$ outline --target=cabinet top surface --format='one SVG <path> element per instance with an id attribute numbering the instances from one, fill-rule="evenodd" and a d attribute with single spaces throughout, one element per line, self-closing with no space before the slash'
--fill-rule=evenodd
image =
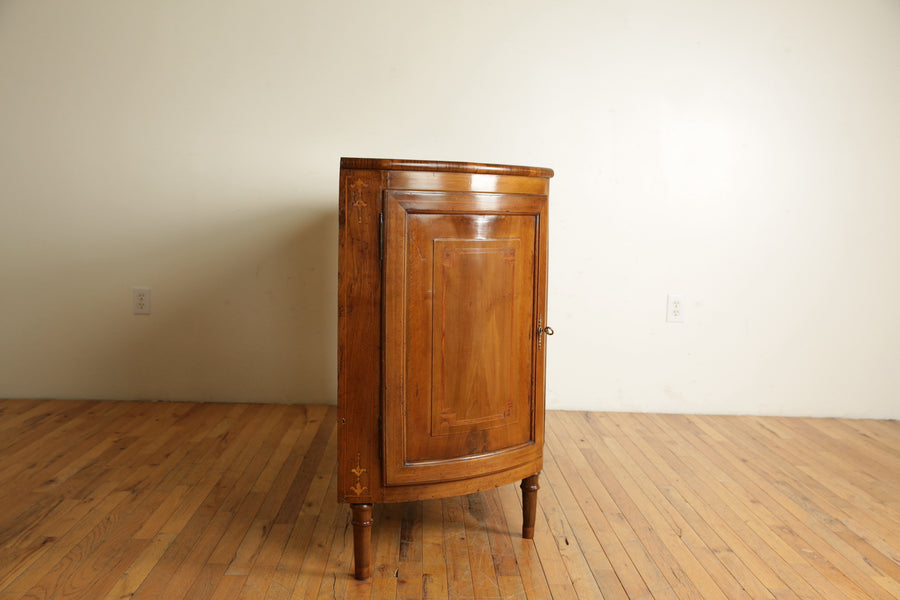
<path id="1" fill-rule="evenodd" d="M 378 170 L 428 171 L 504 175 L 510 175 L 547 178 L 553 177 L 554 173 L 552 169 L 536 167 L 462 162 L 397 159 L 355 158 L 341 157 L 341 169 Z"/>

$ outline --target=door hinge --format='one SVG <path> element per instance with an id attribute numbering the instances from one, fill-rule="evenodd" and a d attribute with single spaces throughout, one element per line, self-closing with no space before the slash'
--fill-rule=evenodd
<path id="1" fill-rule="evenodd" d="M 377 421 L 378 437 L 378 454 L 379 462 L 383 461 L 383 448 L 385 440 L 384 435 L 382 428 L 382 415 L 379 414 Z"/>
<path id="2" fill-rule="evenodd" d="M 379 260 L 382 261 L 384 260 L 384 221 L 383 212 L 379 212 Z"/>

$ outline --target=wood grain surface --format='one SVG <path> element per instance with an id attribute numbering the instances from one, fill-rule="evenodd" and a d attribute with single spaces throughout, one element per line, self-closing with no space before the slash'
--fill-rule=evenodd
<path id="1" fill-rule="evenodd" d="M 353 578 L 351 507 L 337 502 L 336 408 L 328 406 L 0 400 L 0 600 L 233 599 L 453 598 L 478 599 L 893 599 L 900 598 L 900 423 L 893 421 L 637 414 L 548 412 L 545 455 L 533 541 L 520 537 L 522 498 L 518 483 L 459 497 L 374 505 L 372 577 L 362 583 Z"/>

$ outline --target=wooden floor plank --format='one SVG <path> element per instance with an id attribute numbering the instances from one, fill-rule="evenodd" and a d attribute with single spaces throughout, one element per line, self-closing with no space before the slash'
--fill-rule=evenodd
<path id="1" fill-rule="evenodd" d="M 724 600 L 726 595 L 684 543 L 682 530 L 667 523 L 654 500 L 665 503 L 659 494 L 652 498 L 648 496 L 648 491 L 637 482 L 643 476 L 636 472 L 631 459 L 616 439 L 616 435 L 602 426 L 600 420 L 593 420 L 592 425 L 595 432 L 603 434 L 603 461 L 606 465 L 606 470 L 616 472 L 615 483 L 609 486 L 611 493 L 628 520 L 635 525 L 635 531 L 646 546 L 652 549 L 652 554 L 665 578 L 678 597 L 713 599 Z"/>
<path id="2" fill-rule="evenodd" d="M 760 551 L 759 541 L 750 539 L 749 531 L 732 526 L 735 520 L 731 512 L 718 512 L 713 491 L 675 455 L 671 453 L 668 445 L 662 442 L 663 432 L 650 428 L 644 419 L 632 414 L 616 414 L 607 416 L 621 431 L 624 439 L 633 444 L 633 451 L 642 455 L 645 472 L 665 497 L 671 507 L 670 515 L 687 532 L 691 529 L 699 539 L 692 542 L 695 551 L 709 559 L 710 551 L 733 576 L 733 580 L 723 585 L 723 591 L 730 596 L 740 597 L 744 591 L 753 599 L 776 598 L 783 600 L 795 600 L 799 597 L 772 568 Z"/>
<path id="3" fill-rule="evenodd" d="M 351 582 L 359 583 L 352 576 L 353 543 L 352 526 L 350 522 L 350 511 L 343 505 L 335 509 L 332 522 L 333 536 L 328 558 L 324 571 L 317 598 L 319 600 L 335 600 L 347 597 L 347 589 Z M 329 493 L 337 488 L 329 488 Z"/>
<path id="4" fill-rule="evenodd" d="M 421 598 L 422 594 L 423 560 L 423 502 L 411 502 L 402 505 L 400 535 L 398 579 L 397 596 L 398 600 L 404 600 Z"/>
<path id="5" fill-rule="evenodd" d="M 555 446 L 551 444 L 545 453 L 544 468 L 541 477 L 545 493 L 540 496 L 540 502 L 565 564 L 574 589 L 578 597 L 614 597 L 617 591 L 615 586 L 619 583 L 612 572 L 612 568 L 590 525 L 585 519 L 577 502 L 567 485 L 558 465 L 555 452 L 549 451 Z M 601 591 L 601 582 L 605 591 Z"/>
<path id="6" fill-rule="evenodd" d="M 647 591 L 644 595 L 659 600 L 674 599 L 678 597 L 670 582 L 656 561 L 656 548 L 646 544 L 639 532 L 646 527 L 644 523 L 631 521 L 628 513 L 635 517 L 637 511 L 629 510 L 628 502 L 623 508 L 619 503 L 628 499 L 622 494 L 616 477 L 608 468 L 602 458 L 604 452 L 601 445 L 602 441 L 593 430 L 589 422 L 592 415 L 582 415 L 582 418 L 568 420 L 567 424 L 578 434 L 578 448 L 585 467 L 584 474 L 591 479 L 590 492 L 600 509 L 608 519 L 609 523 L 636 569 Z"/>
<path id="7" fill-rule="evenodd" d="M 789 502 L 770 481 L 769 477 L 753 476 L 747 463 L 754 459 L 747 449 L 742 453 L 731 440 L 736 433 L 729 431 L 731 439 L 715 445 L 715 455 L 727 472 L 737 493 L 746 501 L 758 507 L 757 513 L 764 519 L 769 535 L 773 534 L 803 559 L 801 563 L 812 567 L 845 597 L 859 600 L 884 597 L 879 593 L 871 597 L 860 585 L 866 586 L 864 581 L 854 578 L 834 564 L 835 559 L 856 571 L 852 564 L 838 556 L 817 531 L 820 527 L 813 521 L 805 523 L 793 514 Z M 701 445 L 706 444 L 706 451 L 711 455 L 714 449 L 709 446 L 702 429 L 710 427 L 709 423 L 695 417 L 683 417 L 685 426 L 694 432 L 694 443 Z M 731 427 L 731 422 L 727 421 L 724 426 Z M 812 575 L 805 569 L 807 576 Z"/>
<path id="8" fill-rule="evenodd" d="M 551 423 L 550 442 L 561 450 L 555 454 L 555 460 L 565 478 L 567 491 L 578 500 L 584 522 L 574 521 L 574 531 L 583 539 L 582 546 L 588 549 L 589 564 L 594 572 L 604 597 L 611 599 L 648 597 L 650 593 L 642 577 L 610 523 L 593 496 L 591 488 L 598 490 L 601 486 L 578 448 L 578 428 L 565 422 L 568 416 L 561 415 Z M 602 551 L 606 561 L 599 556 Z"/>
<path id="9" fill-rule="evenodd" d="M 514 484 L 468 496 L 375 507 L 373 579 L 360 583 L 352 577 L 352 531 L 348 506 L 336 502 L 336 434 L 334 406 L 0 400 L 0 600 L 151 599 L 233 600 L 452 599 L 763 600 L 900 600 L 900 425 L 896 421 L 724 416 L 548 412 L 535 540 L 521 539 L 521 493 Z"/>
<path id="10" fill-rule="evenodd" d="M 298 600 L 315 598 L 324 582 L 330 579 L 326 569 L 329 563 L 328 559 L 329 551 L 333 544 L 333 540 L 341 529 L 337 523 L 342 519 L 336 519 L 336 514 L 344 507 L 331 500 L 337 496 L 337 473 L 332 461 L 331 476 L 319 513 L 313 516 L 315 524 L 309 539 L 309 543 L 298 571 L 298 577 L 291 599 Z"/>
<path id="11" fill-rule="evenodd" d="M 732 527 L 753 544 L 753 549 L 770 564 L 778 569 L 778 575 L 802 598 L 819 598 L 842 597 L 841 593 L 835 585 L 813 565 L 814 555 L 804 553 L 802 548 L 791 542 L 796 540 L 793 530 L 776 517 L 755 494 L 748 493 L 732 475 L 732 468 L 718 450 L 714 451 L 699 442 L 697 430 L 690 428 L 689 421 L 679 416 L 654 417 L 661 430 L 670 435 L 680 455 L 691 470 L 701 474 L 704 483 L 697 489 L 706 489 L 709 496 L 716 504 L 716 510 Z M 723 436 L 719 443 L 724 443 L 728 440 Z M 726 424 L 722 421 L 721 428 L 727 428 Z"/>
<path id="12" fill-rule="evenodd" d="M 494 599 L 499 598 L 500 593 L 487 533 L 482 522 L 483 504 L 480 499 L 481 494 L 474 494 L 469 496 L 460 497 L 469 564 L 473 588 L 473 597 Z"/>
<path id="13" fill-rule="evenodd" d="M 440 500 L 427 500 L 422 503 L 423 531 L 422 535 L 423 543 L 422 553 L 423 565 L 422 597 L 427 599 L 444 598 L 448 597 L 448 582 L 447 569 L 444 557 L 442 505 Z"/>
<path id="14" fill-rule="evenodd" d="M 850 481 L 836 475 L 834 471 L 823 465 L 817 447 L 798 442 L 789 429 L 785 430 L 780 423 L 770 421 L 765 424 L 765 429 L 771 432 L 769 439 L 796 457 L 794 467 L 793 476 L 803 490 L 824 505 L 823 510 L 869 543 L 889 554 L 900 541 L 900 522 L 892 518 L 888 509 L 877 499 L 864 492 Z M 779 461 L 777 452 L 771 452 L 766 455 L 777 465 Z M 900 485 L 896 490 L 887 492 L 891 495 L 900 494 Z"/>
<path id="15" fill-rule="evenodd" d="M 815 564 L 849 597 L 889 600 L 893 597 L 873 581 L 870 576 L 880 574 L 857 552 L 832 531 L 827 524 L 802 505 L 794 491 L 794 483 L 787 480 L 785 472 L 778 467 L 768 464 L 760 454 L 765 451 L 758 442 L 745 436 L 739 423 L 733 421 L 732 435 L 728 444 L 722 445 L 723 455 L 729 458 L 735 474 L 749 489 L 758 491 L 758 497 L 764 498 L 772 513 L 792 530 L 792 535 L 802 540 L 804 549 L 812 548 L 815 558 Z M 743 459 L 739 457 L 752 457 L 752 461 Z"/>
<path id="16" fill-rule="evenodd" d="M 110 493 L 106 491 L 97 494 L 96 501 L 87 503 L 83 516 L 59 538 L 46 545 L 46 551 L 26 568 L 5 583 L 3 591 L 12 591 L 24 594 L 41 581 L 66 568 L 72 561 L 71 557 L 84 556 L 84 540 L 108 515 L 119 503 L 125 501 L 128 495 L 124 492 Z"/>
<path id="17" fill-rule="evenodd" d="M 758 428 L 758 422 L 749 421 L 745 423 L 736 423 L 732 440 L 742 442 L 742 454 L 754 456 L 757 460 L 746 463 L 760 476 L 772 480 L 772 487 L 780 496 L 780 503 L 798 520 L 804 522 L 822 543 L 818 546 L 823 555 L 842 571 L 849 574 L 855 583 L 873 598 L 891 598 L 891 594 L 877 583 L 877 578 L 888 574 L 896 579 L 900 576 L 900 567 L 863 538 L 850 530 L 842 520 L 843 512 L 821 499 L 817 493 L 804 486 L 803 477 L 788 472 L 773 450 L 778 441 L 770 434 L 771 428 Z M 829 420 L 822 420 L 821 424 L 827 426 Z M 755 437 L 751 432 L 760 432 Z"/>
<path id="18" fill-rule="evenodd" d="M 516 556 L 519 572 L 522 578 L 522 585 L 528 600 L 545 600 L 553 597 L 548 579 L 535 544 L 518 536 L 510 535 L 511 545 Z M 507 485 L 498 489 L 498 497 L 503 512 L 508 525 L 520 521 L 522 513 L 521 495 L 517 493 L 515 485 Z"/>
<path id="19" fill-rule="evenodd" d="M 511 533 L 515 531 L 515 525 L 508 523 L 503 513 L 498 492 L 495 488 L 479 495 L 482 499 L 483 517 L 482 523 L 488 534 L 490 549 L 501 598 L 526 600 L 527 596 L 522 576 L 511 541 Z"/>
<path id="20" fill-rule="evenodd" d="M 469 557 L 469 548 L 466 537 L 462 503 L 460 497 L 442 499 L 443 535 L 443 557 L 446 567 L 448 578 L 448 593 L 450 597 L 471 600 L 474 596 L 474 586 Z"/>
<path id="21" fill-rule="evenodd" d="M 703 518 L 695 518 L 682 498 L 672 489 L 673 481 L 677 477 L 659 457 L 640 445 L 641 435 L 633 435 L 629 427 L 628 415 L 611 415 L 603 421 L 619 448 L 617 455 L 623 468 L 630 472 L 633 480 L 649 503 L 656 509 L 655 525 L 657 529 L 669 530 L 685 547 L 678 552 L 688 560 L 692 556 L 696 562 L 692 569 L 703 568 L 709 576 L 706 586 L 713 585 L 728 599 L 769 598 L 772 594 L 751 572 L 743 568 L 731 549 L 716 532 L 710 529 Z M 703 597 L 710 597 L 715 591 L 706 591 Z M 673 547 L 678 547 L 671 539 Z"/>

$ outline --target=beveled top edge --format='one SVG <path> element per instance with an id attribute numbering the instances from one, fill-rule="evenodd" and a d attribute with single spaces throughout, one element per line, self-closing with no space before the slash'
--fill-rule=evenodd
<path id="1" fill-rule="evenodd" d="M 548 168 L 510 165 L 471 163 L 465 162 L 392 159 L 359 158 L 341 157 L 340 169 L 383 170 L 426 171 L 453 172 L 481 174 L 508 175 L 549 178 L 553 177 L 554 171 Z"/>

